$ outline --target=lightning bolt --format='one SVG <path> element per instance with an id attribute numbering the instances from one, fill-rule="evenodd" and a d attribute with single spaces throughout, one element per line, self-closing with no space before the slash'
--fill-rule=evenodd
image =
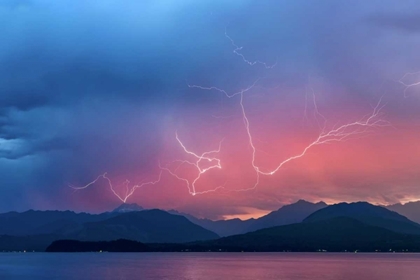
<path id="1" fill-rule="evenodd" d="M 251 147 L 251 164 L 256 176 L 255 182 L 250 187 L 241 189 L 229 190 L 228 191 L 240 192 L 254 190 L 256 189 L 260 182 L 260 176 L 271 176 L 279 172 L 282 168 L 286 164 L 304 157 L 310 150 L 317 146 L 327 144 L 334 142 L 342 142 L 369 132 L 373 128 L 389 126 L 391 124 L 381 118 L 383 106 L 381 97 L 371 113 L 364 116 L 358 120 L 327 129 L 327 119 L 319 112 L 314 90 L 310 88 L 310 94 L 306 91 L 304 118 L 307 119 L 307 110 L 310 95 L 312 100 L 314 109 L 314 116 L 318 124 L 320 131 L 317 137 L 305 147 L 297 154 L 281 161 L 271 170 L 262 169 L 259 165 L 256 164 L 257 152 L 254 142 L 254 138 L 251 131 L 251 124 L 244 105 L 245 94 L 257 87 L 261 79 L 260 77 L 247 87 L 236 92 L 230 93 L 225 90 L 215 86 L 208 87 L 199 85 L 187 84 L 189 88 L 202 90 L 219 92 L 229 99 L 238 98 L 242 119 L 247 136 L 249 146 Z M 137 189 L 147 185 L 154 185 L 160 182 L 163 170 L 167 172 L 172 176 L 177 179 L 184 182 L 187 186 L 189 194 L 193 196 L 214 192 L 224 189 L 226 184 L 204 191 L 197 191 L 196 185 L 203 175 L 211 170 L 222 169 L 221 159 L 217 156 L 221 151 L 223 139 L 220 141 L 217 149 L 203 152 L 201 154 L 194 152 L 187 148 L 176 131 L 175 138 L 183 151 L 190 159 L 186 160 L 175 160 L 179 165 L 175 170 L 171 170 L 168 165 L 164 166 L 158 163 L 161 170 L 158 180 L 139 184 L 129 187 L 130 182 L 127 180 L 122 184 L 126 186 L 126 191 L 124 195 L 119 195 L 116 191 L 111 181 L 105 173 L 99 176 L 93 181 L 82 187 L 69 186 L 76 190 L 86 189 L 96 183 L 102 178 L 106 180 L 113 194 L 124 203 L 132 196 Z M 241 52 L 243 47 L 238 46 L 235 42 L 228 34 L 226 27 L 225 32 L 225 36 L 231 43 L 234 48 L 233 53 L 242 58 L 243 62 L 251 66 L 262 65 L 267 69 L 273 69 L 277 64 L 277 62 L 271 65 L 258 60 L 254 61 L 248 60 Z M 191 180 L 184 178 L 177 174 L 178 169 L 184 165 L 189 165 L 195 169 L 197 175 Z M 420 82 L 411 84 L 407 84 L 403 82 L 406 77 L 417 73 L 408 73 L 399 81 L 406 87 L 405 92 L 409 88 L 420 84 Z M 322 118 L 322 122 L 318 121 Z"/>
<path id="2" fill-rule="evenodd" d="M 251 66 L 257 65 L 258 64 L 263 65 L 266 69 L 270 69 L 274 68 L 277 64 L 277 58 L 275 63 L 270 65 L 264 62 L 258 60 L 252 61 L 248 60 L 241 52 L 243 48 L 242 46 L 238 46 L 232 38 L 228 35 L 227 30 L 227 26 L 225 29 L 225 36 L 231 43 L 234 48 L 233 51 L 234 54 L 242 58 L 243 61 L 247 64 Z"/>
<path id="3" fill-rule="evenodd" d="M 326 117 L 319 112 L 318 106 L 317 104 L 315 92 L 313 88 L 308 86 L 306 88 L 305 100 L 304 115 L 304 120 L 308 120 L 308 112 L 307 114 L 309 99 L 309 95 L 311 95 L 312 99 L 313 106 L 314 110 L 313 114 L 316 121 L 320 129 L 325 128 L 327 121 Z M 319 120 L 320 117 L 322 120 L 322 126 Z M 310 94 L 309 92 L 310 90 Z"/>
<path id="4" fill-rule="evenodd" d="M 407 96 L 407 91 L 411 88 L 420 85 L 420 81 L 418 81 L 411 83 L 407 83 L 405 80 L 411 76 L 420 76 L 420 71 L 418 72 L 409 72 L 405 74 L 404 75 L 401 79 L 398 80 L 398 82 L 404 86 L 404 97 L 406 98 L 410 96 L 408 94 Z"/>
<path id="5" fill-rule="evenodd" d="M 238 97 L 244 126 L 247 134 L 248 142 L 252 152 L 251 164 L 256 174 L 256 178 L 255 183 L 250 187 L 233 191 L 247 191 L 256 189 L 260 182 L 260 175 L 270 176 L 276 174 L 282 167 L 288 163 L 301 158 L 305 156 L 309 150 L 319 145 L 328 144 L 334 142 L 343 142 L 355 136 L 363 134 L 368 132 L 370 128 L 389 126 L 390 123 L 379 118 L 384 105 L 382 105 L 382 96 L 371 113 L 356 121 L 344 124 L 340 126 L 327 129 L 327 119 L 319 111 L 314 90 L 309 88 L 312 99 L 314 110 L 314 116 L 320 129 L 320 134 L 299 153 L 282 161 L 273 169 L 269 171 L 263 171 L 261 167 L 256 164 L 257 152 L 252 134 L 250 121 L 247 115 L 244 103 L 244 95 L 256 87 L 261 79 L 260 77 L 247 87 L 236 92 L 230 93 L 225 90 L 215 86 L 208 87 L 199 85 L 187 84 L 189 88 L 210 91 L 215 91 L 224 95 L 228 98 L 233 98 Z M 187 163 L 196 167 L 198 175 L 194 180 L 190 189 L 190 184 L 188 180 L 180 177 L 174 172 L 166 168 L 167 171 L 176 178 L 183 181 L 188 185 L 189 193 L 193 195 L 200 194 L 195 191 L 195 184 L 207 170 L 200 168 L 199 164 L 203 159 L 218 162 L 208 169 L 216 168 L 222 169 L 219 158 L 205 158 L 206 152 L 200 156 L 187 150 L 185 146 L 180 140 L 176 133 L 176 139 L 186 153 L 192 155 L 196 158 L 196 162 L 180 161 L 182 164 Z M 233 39 L 227 34 L 227 28 L 225 28 L 225 36 L 231 43 L 234 48 L 234 54 L 241 57 L 246 64 L 253 66 L 259 64 L 263 65 L 266 69 L 270 69 L 276 66 L 277 62 L 271 66 L 266 63 L 258 60 L 254 61 L 249 61 L 240 51 L 244 48 L 237 45 Z M 308 89 L 307 87 L 305 106 L 304 118 L 307 118 Z M 215 191 L 222 188 L 221 186 L 209 191 Z M 220 145 L 217 151 L 220 152 Z M 318 121 L 322 118 L 322 122 Z"/>
<path id="6" fill-rule="evenodd" d="M 123 187 L 125 185 L 126 190 L 124 194 L 124 195 L 119 194 L 116 190 L 111 180 L 107 175 L 107 173 L 100 175 L 94 180 L 86 185 L 81 187 L 76 187 L 72 185 L 68 184 L 70 185 L 68 186 L 76 191 L 86 189 L 91 186 L 95 184 L 101 179 L 103 179 L 107 181 L 109 187 L 112 192 L 121 202 L 126 203 L 129 198 L 134 194 L 136 190 L 143 187 L 147 185 L 155 185 L 159 183 L 161 179 L 162 175 L 162 170 L 159 174 L 158 178 L 156 181 L 152 181 L 143 183 L 136 184 L 131 187 L 129 187 L 130 181 L 127 180 L 123 183 Z"/>
<path id="7" fill-rule="evenodd" d="M 382 96 L 374 108 L 372 113 L 368 115 L 357 121 L 345 124 L 327 131 L 325 125 L 321 132 L 315 140 L 305 147 L 301 153 L 294 156 L 290 157 L 279 163 L 277 167 L 271 171 L 262 172 L 259 167 L 255 166 L 256 170 L 260 173 L 264 175 L 273 175 L 277 172 L 287 163 L 294 160 L 298 159 L 302 157 L 312 148 L 319 145 L 326 144 L 333 142 L 341 142 L 347 140 L 353 136 L 362 134 L 366 133 L 369 128 L 390 126 L 389 122 L 378 118 L 382 110 L 385 105 L 382 105 Z"/>
<path id="8" fill-rule="evenodd" d="M 187 85 L 191 88 L 196 88 L 201 90 L 216 91 L 223 94 L 228 98 L 233 98 L 239 95 L 239 103 L 242 115 L 242 118 L 247 135 L 248 141 L 252 151 L 252 157 L 251 164 L 256 173 L 256 180 L 252 187 L 236 190 L 234 191 L 247 191 L 256 189 L 260 181 L 260 175 L 273 175 L 279 171 L 284 165 L 290 162 L 304 157 L 310 149 L 319 145 L 345 141 L 354 136 L 360 135 L 368 132 L 369 128 L 390 126 L 390 123 L 379 118 L 381 112 L 385 105 L 382 105 L 382 96 L 374 108 L 372 113 L 367 115 L 356 121 L 344 124 L 340 126 L 331 128 L 329 131 L 327 128 L 327 122 L 325 117 L 319 112 L 314 91 L 312 89 L 312 97 L 315 110 L 314 114 L 321 117 L 324 121 L 321 131 L 318 136 L 299 153 L 280 162 L 275 168 L 270 171 L 262 171 L 261 167 L 256 164 L 257 150 L 255 146 L 253 137 L 250 126 L 251 126 L 250 121 L 247 115 L 244 103 L 244 95 L 256 86 L 259 80 L 259 79 L 252 84 L 244 89 L 234 93 L 229 93 L 225 90 L 214 86 L 208 87 L 197 85 Z"/>
<path id="9" fill-rule="evenodd" d="M 192 161 L 184 160 L 178 160 L 175 162 L 180 162 L 180 164 L 175 171 L 171 171 L 168 167 L 163 167 L 160 165 L 161 169 L 166 171 L 179 180 L 184 181 L 187 185 L 190 194 L 194 196 L 198 194 L 204 194 L 216 191 L 220 189 L 224 188 L 224 185 L 218 187 L 214 189 L 204 191 L 196 192 L 196 184 L 203 174 L 213 169 L 222 169 L 221 160 L 218 158 L 211 155 L 220 153 L 223 140 L 223 138 L 219 143 L 218 149 L 204 152 L 200 155 L 187 149 L 186 147 L 180 139 L 176 131 L 176 139 L 179 144 L 182 148 L 185 153 L 196 160 Z M 191 183 L 187 178 L 183 178 L 176 174 L 177 169 L 183 164 L 187 164 L 193 166 L 197 171 L 197 175 Z M 203 164 L 206 164 L 207 167 L 204 167 Z"/>

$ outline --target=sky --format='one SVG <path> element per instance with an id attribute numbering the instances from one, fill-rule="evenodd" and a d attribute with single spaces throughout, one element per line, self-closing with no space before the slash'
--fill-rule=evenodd
<path id="1" fill-rule="evenodd" d="M 420 41 L 420 5 L 417 0 L 387 1 L 230 0 L 159 0 L 100 0 L 94 1 L 1 0 L 0 5 L 0 171 L 0 212 L 48 209 L 83 211 L 96 213 L 113 209 L 123 202 L 111 191 L 107 177 L 112 183 L 114 192 L 123 199 L 133 186 L 139 186 L 126 201 L 148 208 L 172 209 L 211 219 L 256 217 L 299 199 L 332 203 L 343 201 L 368 201 L 377 205 L 420 200 L 420 86 L 405 86 L 420 81 L 420 57 L 418 48 Z M 275 174 L 267 174 L 288 158 L 299 155 L 322 134 L 351 123 L 367 121 L 370 115 L 374 117 L 367 125 L 351 127 L 338 131 L 352 134 L 342 140 L 309 147 L 303 156 L 286 162 Z M 198 161 L 203 153 L 216 150 Z"/>

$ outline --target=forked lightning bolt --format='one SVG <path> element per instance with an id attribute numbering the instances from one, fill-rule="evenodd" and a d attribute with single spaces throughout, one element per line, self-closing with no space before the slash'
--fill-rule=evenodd
<path id="1" fill-rule="evenodd" d="M 372 113 L 357 121 L 349 123 L 327 130 L 327 119 L 319 112 L 314 91 L 311 88 L 311 92 L 314 109 L 314 115 L 321 130 L 316 139 L 305 147 L 302 152 L 294 156 L 288 158 L 282 161 L 271 171 L 264 171 L 256 163 L 256 150 L 250 126 L 251 126 L 244 104 L 244 94 L 256 87 L 260 79 L 258 79 L 249 86 L 236 92 L 230 93 L 223 89 L 213 86 L 207 87 L 199 85 L 194 85 L 188 84 L 188 88 L 195 88 L 203 90 L 214 91 L 220 92 L 228 98 L 233 98 L 239 95 L 239 103 L 242 113 L 242 117 L 252 154 L 251 164 L 256 173 L 256 181 L 251 187 L 237 190 L 234 191 L 244 191 L 256 189 L 260 181 L 260 175 L 273 175 L 279 171 L 285 164 L 302 157 L 312 148 L 319 145 L 342 141 L 349 139 L 354 136 L 362 134 L 367 132 L 369 128 L 386 126 L 390 123 L 379 118 L 382 107 L 382 97 L 374 108 Z M 241 53 L 242 47 L 239 47 L 231 37 L 227 33 L 227 29 L 225 29 L 225 35 L 234 47 L 234 53 L 242 58 L 245 63 L 252 66 L 259 64 L 263 65 L 268 69 L 276 67 L 277 61 L 273 66 L 261 61 L 250 61 Z M 188 151 L 176 135 L 177 140 L 187 154 L 192 154 L 199 160 L 195 163 L 180 161 L 183 163 L 187 163 L 197 166 L 198 174 L 192 185 L 192 191 L 189 187 L 189 192 L 194 195 L 199 193 L 195 192 L 195 183 L 200 179 L 203 172 L 197 164 L 201 161 L 201 157 Z M 174 172 L 167 168 L 165 169 L 178 179 L 185 181 L 189 185 L 189 181 L 176 175 Z M 305 107 L 305 118 L 307 109 L 308 95 L 307 93 Z M 217 162 L 217 168 L 221 169 L 220 159 Z M 323 120 L 322 125 L 319 121 L 319 116 Z M 220 189 L 221 187 L 216 188 L 209 191 L 214 191 Z"/>
<path id="2" fill-rule="evenodd" d="M 410 73 L 406 73 L 398 82 L 404 86 L 405 87 L 404 92 L 404 97 L 410 97 L 407 95 L 407 91 L 411 88 L 420 85 L 420 81 L 412 82 L 414 83 L 407 83 L 405 80 L 409 77 L 411 76 L 415 76 L 420 77 L 420 72 L 408 72 Z"/>
<path id="3" fill-rule="evenodd" d="M 190 194 L 192 195 L 203 194 L 216 191 L 220 189 L 224 188 L 224 186 L 220 186 L 215 189 L 197 192 L 195 184 L 196 184 L 203 174 L 213 169 L 220 169 L 222 168 L 220 159 L 211 155 L 220 153 L 223 140 L 222 139 L 219 143 L 218 149 L 204 152 L 200 155 L 189 150 L 188 150 L 180 139 L 176 131 L 176 139 L 182 148 L 184 152 L 192 157 L 195 161 L 181 160 L 177 160 L 180 164 L 177 169 L 183 164 L 187 164 L 193 166 L 197 171 L 197 175 L 192 182 L 185 178 L 180 177 L 176 173 L 177 170 L 171 171 L 169 168 L 160 166 L 161 169 L 168 171 L 171 175 L 180 180 L 184 181 L 187 185 Z"/>
<path id="4" fill-rule="evenodd" d="M 160 171 L 158 179 L 159 180 L 147 182 L 134 185 L 131 188 L 129 187 L 130 181 L 126 180 L 123 184 L 124 185 L 126 190 L 124 194 L 125 195 L 120 195 L 115 189 L 110 178 L 107 177 L 107 173 L 100 175 L 93 181 L 84 186 L 80 187 L 76 187 L 71 185 L 68 186 L 75 190 L 82 190 L 87 188 L 93 185 L 98 182 L 101 178 L 106 180 L 107 181 L 111 191 L 121 202 L 126 203 L 128 199 L 129 198 L 133 195 L 136 190 L 143 187 L 143 186 L 150 185 L 155 185 L 160 182 L 162 174 Z"/>
<path id="5" fill-rule="evenodd" d="M 235 190 L 236 191 L 246 191 L 255 189 L 258 185 L 260 180 L 260 175 L 273 175 L 279 171 L 284 165 L 294 160 L 301 158 L 312 148 L 319 145 L 348 140 L 352 137 L 368 132 L 369 128 L 389 126 L 390 123 L 379 118 L 384 105 L 382 105 L 382 97 L 374 108 L 372 113 L 363 117 L 360 120 L 344 124 L 340 126 L 331 128 L 330 130 L 327 129 L 325 117 L 319 113 L 314 93 L 312 93 L 315 110 L 315 114 L 322 117 L 324 120 L 324 124 L 319 135 L 318 135 L 314 141 L 309 144 L 299 153 L 280 162 L 275 168 L 270 171 L 264 171 L 256 163 L 256 149 L 251 131 L 249 118 L 248 118 L 244 104 L 244 94 L 254 88 L 258 81 L 257 79 L 251 86 L 234 93 L 229 93 L 226 91 L 217 87 L 205 87 L 197 85 L 187 85 L 191 88 L 197 88 L 202 90 L 217 91 L 229 98 L 239 96 L 239 104 L 241 109 L 243 121 L 248 138 L 249 144 L 252 151 L 252 157 L 251 164 L 256 173 L 256 181 L 251 187 L 243 189 Z"/>
<path id="6" fill-rule="evenodd" d="M 369 128 L 378 127 L 383 127 L 391 125 L 389 122 L 378 118 L 381 112 L 381 109 L 385 106 L 381 105 L 382 97 L 374 108 L 372 113 L 368 115 L 357 121 L 345 124 L 327 131 L 326 125 L 316 139 L 303 149 L 301 153 L 294 156 L 290 157 L 279 163 L 277 167 L 271 171 L 261 171 L 259 167 L 255 166 L 256 171 L 264 175 L 272 175 L 282 168 L 283 165 L 291 161 L 298 159 L 302 157 L 306 154 L 308 150 L 315 146 L 335 142 L 345 141 L 353 136 L 359 135 L 367 132 Z M 255 148 L 253 148 L 253 149 L 255 153 Z"/>
<path id="7" fill-rule="evenodd" d="M 244 103 L 244 98 L 245 94 L 255 88 L 260 80 L 259 78 L 249 86 L 236 92 L 230 93 L 218 87 L 212 86 L 208 87 L 188 84 L 188 88 L 194 88 L 209 91 L 215 91 L 223 94 L 228 98 L 238 98 L 245 130 L 247 134 L 248 143 L 251 148 L 252 154 L 251 164 L 256 174 L 256 180 L 251 187 L 227 191 L 247 191 L 256 189 L 260 181 L 260 176 L 264 175 L 268 176 L 273 175 L 279 171 L 284 165 L 290 162 L 301 158 L 305 156 L 309 150 L 317 146 L 334 142 L 339 142 L 347 140 L 355 136 L 367 133 L 371 128 L 389 126 L 389 122 L 379 118 L 383 107 L 381 98 L 371 113 L 356 121 L 344 124 L 343 125 L 327 129 L 327 120 L 318 110 L 315 93 L 312 89 L 312 97 L 314 109 L 314 115 L 320 129 L 318 136 L 297 154 L 281 161 L 271 170 L 262 169 L 259 165 L 256 164 L 257 150 L 254 144 L 250 121 L 247 115 Z M 147 185 L 154 185 L 161 181 L 162 171 L 166 171 L 175 178 L 186 183 L 189 193 L 194 196 L 200 194 L 205 194 L 219 190 L 225 189 L 225 185 L 204 191 L 197 191 L 196 186 L 197 182 L 201 179 L 203 174 L 211 170 L 218 169 L 222 169 L 221 159 L 215 156 L 220 153 L 223 140 L 219 142 L 218 149 L 208 151 L 198 154 L 188 149 L 180 139 L 176 131 L 175 136 L 178 143 L 187 156 L 192 159 L 186 160 L 176 160 L 179 164 L 175 170 L 171 170 L 168 166 L 159 166 L 161 170 L 157 181 L 143 183 L 129 188 L 129 182 L 125 181 L 126 191 L 124 196 L 118 195 L 106 173 L 97 177 L 95 180 L 83 187 L 71 187 L 76 190 L 85 189 L 94 184 L 101 178 L 107 180 L 110 188 L 114 195 L 124 203 L 132 196 L 137 189 Z M 241 58 L 245 63 L 252 66 L 259 64 L 268 69 L 275 67 L 277 63 L 270 65 L 264 62 L 258 60 L 254 61 L 248 60 L 240 51 L 244 48 L 238 46 L 225 29 L 225 35 L 230 41 L 234 48 L 233 53 Z M 192 181 L 177 174 L 178 169 L 185 164 L 192 166 L 197 174 Z M 406 88 L 405 92 L 409 88 L 420 84 L 420 82 L 411 84 L 406 84 L 402 81 L 407 75 L 416 73 L 407 73 L 400 81 Z M 306 99 L 304 117 L 307 118 L 307 113 L 308 93 Z M 322 118 L 322 125 L 318 118 Z"/>

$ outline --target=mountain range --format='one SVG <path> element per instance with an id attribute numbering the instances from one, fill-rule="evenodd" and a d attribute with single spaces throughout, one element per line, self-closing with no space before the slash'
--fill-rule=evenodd
<path id="1" fill-rule="evenodd" d="M 114 242 L 84 242 L 72 240 L 59 240 L 54 242 L 47 248 L 47 252 L 90 252 L 94 251 L 127 252 L 215 252 L 420 252 L 420 235 L 409 235 L 398 233 L 379 227 L 367 225 L 355 219 L 347 217 L 336 217 L 330 219 L 317 222 L 300 223 L 269 228 L 244 234 L 231 236 L 213 240 L 190 243 L 172 244 L 139 244 L 134 241 L 130 243 L 121 239 Z"/>
<path id="2" fill-rule="evenodd" d="M 191 222 L 183 216 L 175 215 L 156 209 L 151 210 L 133 211 L 120 213 L 116 212 L 110 212 L 94 215 L 83 213 L 78 214 L 68 211 L 29 211 L 21 213 L 10 213 L 0 214 L 0 251 L 43 251 L 52 241 L 60 239 L 71 239 L 85 241 L 110 241 L 120 239 L 128 239 L 141 242 L 174 243 L 190 242 L 200 240 L 217 239 L 218 235 Z"/>
<path id="3" fill-rule="evenodd" d="M 384 250 L 387 246 L 402 250 L 406 247 L 412 250 L 420 249 L 417 242 L 420 237 L 420 225 L 409 219 L 385 207 L 372 205 L 366 202 L 344 203 L 328 205 L 323 202 L 311 203 L 300 199 L 295 203 L 287 205 L 262 217 L 243 221 L 238 219 L 215 221 L 197 218 L 191 215 L 172 210 L 166 211 L 155 209 L 147 210 L 135 204 L 123 204 L 113 211 L 100 214 L 76 213 L 69 211 L 27 211 L 22 213 L 12 212 L 0 214 L 0 251 L 27 250 L 43 251 L 55 240 L 69 240 L 88 241 L 90 248 L 97 248 L 89 242 L 110 241 L 124 239 L 148 244 L 148 250 L 168 251 L 189 250 L 213 250 L 217 247 L 222 250 L 233 251 L 249 250 L 260 251 L 277 251 L 282 250 L 302 251 L 327 250 L 331 251 L 356 250 Z M 396 207 L 407 209 L 404 204 Z M 128 244 L 121 242 L 115 244 Z"/>
<path id="4" fill-rule="evenodd" d="M 201 240 L 218 239 L 218 235 L 191 222 L 183 216 L 175 215 L 156 209 L 151 210 L 134 211 L 115 216 L 101 221 L 95 222 L 85 223 L 82 229 L 67 237 L 79 240 L 94 241 L 110 241 L 123 238 L 131 240 L 149 243 L 181 243 Z"/>
<path id="5" fill-rule="evenodd" d="M 353 252 L 357 251 L 368 252 L 376 252 L 403 251 L 420 252 L 420 235 L 410 235 L 399 233 L 383 228 L 366 224 L 356 219 L 340 216 L 314 222 L 306 222 L 264 229 L 240 235 L 231 236 L 212 241 L 203 242 L 202 247 L 217 248 L 224 251 L 262 251 L 266 252 L 275 251 L 314 252 L 318 251 L 339 252 Z"/>
<path id="6" fill-rule="evenodd" d="M 220 236 L 227 236 L 245 233 L 265 228 L 296 223 L 302 222 L 306 217 L 316 211 L 326 207 L 328 205 L 323 202 L 313 203 L 302 200 L 300 200 L 295 203 L 281 207 L 277 210 L 273 211 L 268 214 L 257 219 L 250 219 L 246 220 L 234 219 L 214 221 L 207 219 L 200 219 L 188 214 L 178 212 L 174 210 L 169 211 L 170 213 L 184 216 L 192 222 L 216 233 Z"/>

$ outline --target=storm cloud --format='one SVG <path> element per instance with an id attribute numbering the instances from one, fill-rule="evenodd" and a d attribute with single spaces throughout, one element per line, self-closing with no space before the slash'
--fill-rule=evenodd
<path id="1" fill-rule="evenodd" d="M 118 205 L 119 201 L 109 194 L 104 183 L 88 191 L 73 193 L 67 183 L 83 185 L 106 171 L 118 182 L 154 179 L 159 173 L 158 162 L 177 158 L 181 154 L 173 135 L 178 130 L 190 144 L 199 139 L 191 148 L 198 151 L 214 147 L 220 139 L 226 137 L 223 155 L 232 166 L 239 154 L 249 153 L 236 100 L 224 100 L 220 94 L 188 88 L 188 84 L 219 87 L 234 92 L 246 87 L 258 78 L 260 90 L 252 93 L 246 101 L 256 130 L 266 127 L 264 122 L 271 116 L 283 120 L 276 123 L 290 130 L 278 135 L 262 133 L 261 138 L 268 135 L 272 148 L 285 149 L 280 143 L 303 143 L 311 140 L 299 138 L 304 127 L 300 122 L 292 122 L 303 117 L 306 91 L 309 85 L 316 91 L 320 108 L 333 123 L 356 119 L 366 114 L 382 95 L 387 103 L 386 115 L 398 130 L 382 131 L 365 139 L 341 146 L 354 152 L 339 153 L 344 164 L 336 166 L 328 148 L 322 148 L 306 161 L 293 165 L 281 175 L 265 180 L 256 195 L 245 193 L 235 197 L 217 193 L 198 198 L 190 196 L 181 182 L 166 177 L 161 185 L 141 190 L 132 200 L 148 207 L 174 208 L 214 218 L 256 211 L 267 211 L 298 198 L 313 200 L 358 200 L 368 196 L 372 202 L 387 202 L 399 197 L 420 197 L 415 187 L 416 177 L 410 168 L 418 165 L 419 152 L 412 153 L 420 118 L 420 101 L 414 90 L 410 100 L 402 98 L 404 89 L 398 81 L 405 73 L 420 70 L 418 50 L 420 24 L 413 10 L 420 8 L 415 1 L 365 1 L 213 1 L 171 0 L 153 1 L 116 0 L 84 1 L 9 0 L 0 2 L 0 162 L 0 211 L 23 210 L 28 208 L 103 211 Z M 272 69 L 266 69 L 261 65 L 250 66 L 233 52 L 235 48 L 226 36 L 225 32 L 242 48 L 241 52 L 250 60 L 278 64 Z M 358 160 L 369 161 L 366 155 L 382 159 L 397 158 L 399 169 L 374 160 L 357 169 Z M 380 174 L 391 169 L 394 176 L 385 180 Z M 299 169 L 303 167 L 309 170 L 303 181 Z M 233 169 L 229 173 L 241 178 L 241 171 Z M 247 182 L 238 180 L 231 187 L 241 186 Z M 369 181 L 368 188 L 361 181 Z M 296 126 L 297 134 L 290 132 Z"/>

